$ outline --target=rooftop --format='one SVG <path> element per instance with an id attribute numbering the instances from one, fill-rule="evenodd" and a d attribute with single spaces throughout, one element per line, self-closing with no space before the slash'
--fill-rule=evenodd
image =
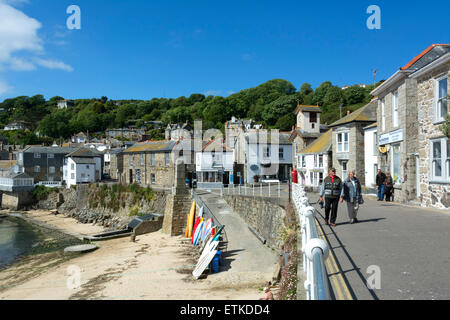
<path id="1" fill-rule="evenodd" d="M 298 105 L 295 111 L 294 110 L 294 114 L 299 114 L 297 113 L 301 111 L 304 112 L 315 112 L 320 113 L 322 112 L 319 106 L 317 105 Z"/>
<path id="2" fill-rule="evenodd" d="M 377 103 L 373 101 L 374 102 L 371 102 L 365 106 L 344 117 L 330 125 L 329 126 L 330 128 L 342 125 L 353 122 L 375 122 L 377 121 L 376 112 L 377 107 Z"/>
<path id="3" fill-rule="evenodd" d="M 330 129 L 325 133 L 321 135 L 318 139 L 313 142 L 308 146 L 304 149 L 299 152 L 299 154 L 321 154 L 326 153 L 330 150 L 332 143 L 332 130 Z"/>
<path id="4" fill-rule="evenodd" d="M 56 154 L 68 154 L 75 151 L 80 148 L 70 147 L 53 147 L 33 146 L 29 146 L 22 151 L 25 153 L 35 153 Z"/>
<path id="5" fill-rule="evenodd" d="M 151 142 L 137 143 L 131 147 L 122 152 L 126 153 L 131 153 L 152 152 L 171 152 L 176 144 L 176 141 L 154 141 L 156 142 Z"/>

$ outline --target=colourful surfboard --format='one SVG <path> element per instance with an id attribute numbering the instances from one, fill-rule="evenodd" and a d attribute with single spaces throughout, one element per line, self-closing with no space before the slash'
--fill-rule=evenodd
<path id="1" fill-rule="evenodd" d="M 194 235 L 192 237 L 191 243 L 194 243 L 194 236 L 198 227 L 198 226 L 200 223 L 202 219 L 200 216 L 198 217 L 197 218 L 194 225 L 193 232 Z"/>
<path id="2" fill-rule="evenodd" d="M 203 219 L 201 219 L 201 220 L 196 231 L 195 232 L 193 238 L 193 242 L 194 246 L 197 246 L 198 243 L 200 238 L 201 230 L 202 227 L 204 223 Z"/>
<path id="3" fill-rule="evenodd" d="M 210 235 L 212 230 L 213 225 L 213 221 L 211 217 L 207 222 L 205 227 L 204 228 L 204 232 L 203 232 L 201 240 L 203 241 L 207 238 L 206 237 Z"/>
<path id="4" fill-rule="evenodd" d="M 196 209 L 196 201 L 194 200 L 192 204 L 191 210 L 190 213 L 188 224 L 188 233 L 187 237 L 190 238 L 192 237 L 193 228 L 194 224 L 195 213 Z"/>

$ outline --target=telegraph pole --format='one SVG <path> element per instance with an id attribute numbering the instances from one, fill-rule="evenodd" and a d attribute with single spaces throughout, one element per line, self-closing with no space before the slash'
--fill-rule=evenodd
<path id="1" fill-rule="evenodd" d="M 376 75 L 378 72 L 378 70 L 377 69 L 373 69 L 372 71 L 374 79 L 374 87 L 375 89 L 376 81 Z"/>

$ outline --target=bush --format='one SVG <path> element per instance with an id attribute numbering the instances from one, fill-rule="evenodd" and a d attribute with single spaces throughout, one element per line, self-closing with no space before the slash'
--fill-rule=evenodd
<path id="1" fill-rule="evenodd" d="M 43 186 L 37 186 L 31 193 L 33 199 L 34 199 L 37 201 L 46 200 L 51 193 L 55 192 L 59 192 L 59 189 L 57 188 L 50 188 Z"/>

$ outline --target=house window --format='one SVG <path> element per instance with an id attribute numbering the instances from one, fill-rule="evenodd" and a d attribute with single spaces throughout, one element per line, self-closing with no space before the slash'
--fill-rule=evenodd
<path id="1" fill-rule="evenodd" d="M 347 132 L 343 132 L 345 133 L 338 133 L 337 136 L 337 152 L 349 152 L 349 133 Z"/>
<path id="2" fill-rule="evenodd" d="M 54 154 L 48 154 L 48 159 L 54 159 Z"/>
<path id="3" fill-rule="evenodd" d="M 75 166 L 72 162 L 71 167 L 72 172 L 74 169 L 75 171 Z"/>
<path id="4" fill-rule="evenodd" d="M 322 185 L 323 181 L 323 174 L 321 171 L 319 174 L 319 185 Z"/>
<path id="5" fill-rule="evenodd" d="M 155 154 L 151 154 L 151 166 L 155 166 Z"/>
<path id="6" fill-rule="evenodd" d="M 432 180 L 439 182 L 443 182 L 450 183 L 450 140 L 447 138 L 443 138 L 432 141 L 432 164 L 431 162 L 432 168 L 431 167 L 432 176 Z"/>
<path id="7" fill-rule="evenodd" d="M 141 171 L 140 169 L 136 169 L 136 182 L 139 183 L 141 182 Z"/>
<path id="8" fill-rule="evenodd" d="M 310 118 L 310 123 L 317 123 L 317 113 L 313 112 L 310 113 L 310 117 L 309 120 Z"/>
<path id="9" fill-rule="evenodd" d="M 268 158 L 269 156 L 270 158 L 270 149 L 269 147 L 265 147 L 264 152 L 264 157 Z"/>
<path id="10" fill-rule="evenodd" d="M 88 165 L 86 165 L 86 169 L 90 169 L 90 166 Z"/>
<path id="11" fill-rule="evenodd" d="M 313 185 L 314 185 L 314 173 L 312 172 L 310 172 L 310 184 Z"/>
<path id="12" fill-rule="evenodd" d="M 143 166 L 144 164 L 144 155 L 142 154 L 140 154 L 140 165 Z"/>
<path id="13" fill-rule="evenodd" d="M 397 128 L 399 124 L 398 123 L 399 118 L 398 111 L 399 106 L 398 103 L 398 91 L 395 91 L 392 96 L 392 100 L 393 116 L 392 120 L 393 122 L 393 127 L 396 128 Z"/>
<path id="14" fill-rule="evenodd" d="M 316 155 L 314 155 L 314 168 L 317 168 L 318 166 L 318 156 Z"/>
<path id="15" fill-rule="evenodd" d="M 151 184 L 155 184 L 156 180 L 155 174 L 151 174 Z"/>
<path id="16" fill-rule="evenodd" d="M 319 168 L 323 168 L 323 155 L 319 155 Z"/>
<path id="17" fill-rule="evenodd" d="M 381 116 L 382 132 L 386 131 L 385 130 L 385 99 L 382 99 L 381 106 Z"/>
<path id="18" fill-rule="evenodd" d="M 347 175 L 348 175 L 347 170 L 348 170 L 347 166 L 347 162 L 342 162 L 342 179 L 346 179 Z"/>
<path id="19" fill-rule="evenodd" d="M 393 161 L 392 166 L 393 169 L 392 176 L 395 184 L 400 184 L 401 182 L 400 172 L 401 168 L 400 157 L 400 144 L 396 144 L 398 145 L 392 145 L 392 157 Z"/>
<path id="20" fill-rule="evenodd" d="M 75 179 L 75 174 L 73 173 L 71 173 L 71 178 L 72 180 Z"/>
<path id="21" fill-rule="evenodd" d="M 37 173 L 41 172 L 40 171 L 40 166 L 35 166 L 34 168 L 34 172 Z"/>
<path id="22" fill-rule="evenodd" d="M 280 147 L 279 150 L 279 159 L 284 159 L 284 148 Z"/>
<path id="23" fill-rule="evenodd" d="M 446 116 L 448 113 L 448 101 L 447 97 L 448 93 L 448 80 L 446 75 L 445 77 L 440 79 L 436 81 L 436 89 L 437 89 L 435 93 L 437 110 L 436 111 L 436 115 L 437 115 L 436 119 L 438 122 L 443 121 L 444 121 Z"/>
<path id="24" fill-rule="evenodd" d="M 39 159 L 41 158 L 41 154 L 39 153 L 34 153 L 34 158 Z"/>
<path id="25" fill-rule="evenodd" d="M 165 155 L 165 166 L 168 167 L 170 163 L 170 157 L 168 156 L 170 156 L 167 152 Z"/>
<path id="26" fill-rule="evenodd" d="M 129 158 L 129 165 L 132 166 L 133 166 L 133 155 L 130 155 Z"/>
<path id="27" fill-rule="evenodd" d="M 55 174 L 55 167 L 49 167 L 49 173 L 53 174 L 54 172 Z"/>

